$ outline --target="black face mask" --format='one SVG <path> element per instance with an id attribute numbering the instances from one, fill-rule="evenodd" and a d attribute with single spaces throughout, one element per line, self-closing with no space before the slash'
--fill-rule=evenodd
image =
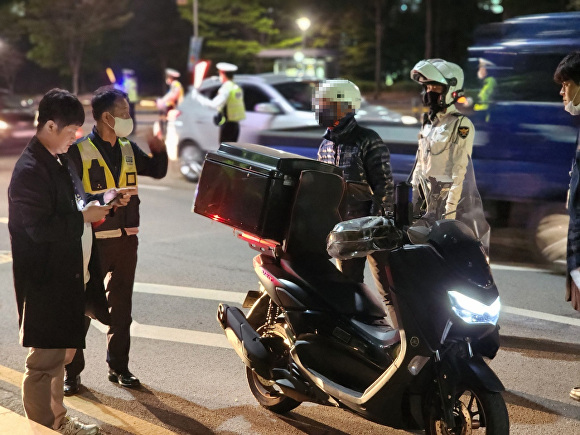
<path id="1" fill-rule="evenodd" d="M 337 119 L 337 114 L 335 109 L 331 107 L 324 107 L 326 108 L 316 109 L 316 119 L 320 126 L 326 128 L 333 127 Z"/>
<path id="2" fill-rule="evenodd" d="M 424 92 L 422 95 L 422 101 L 424 106 L 427 107 L 431 108 L 433 110 L 441 109 L 439 102 L 441 95 L 440 93 L 432 91 L 428 91 L 430 92 Z"/>

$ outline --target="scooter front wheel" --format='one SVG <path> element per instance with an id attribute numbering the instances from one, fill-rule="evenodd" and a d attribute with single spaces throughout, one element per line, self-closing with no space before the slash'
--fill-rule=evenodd
<path id="1" fill-rule="evenodd" d="M 455 423 L 454 427 L 448 427 L 442 418 L 441 409 L 437 402 L 433 400 L 428 409 L 426 422 L 427 426 L 425 431 L 427 435 L 497 435 L 509 435 L 509 418 L 505 402 L 501 394 L 482 390 L 474 387 L 467 387 L 458 398 L 454 409 Z"/>

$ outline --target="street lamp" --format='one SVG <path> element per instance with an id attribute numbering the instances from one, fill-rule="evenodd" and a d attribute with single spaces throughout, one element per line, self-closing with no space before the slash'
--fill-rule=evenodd
<path id="1" fill-rule="evenodd" d="M 301 17 L 296 20 L 296 23 L 299 28 L 302 32 L 302 49 L 304 49 L 305 45 L 305 37 L 306 31 L 310 28 L 311 22 L 309 18 L 305 17 Z"/>

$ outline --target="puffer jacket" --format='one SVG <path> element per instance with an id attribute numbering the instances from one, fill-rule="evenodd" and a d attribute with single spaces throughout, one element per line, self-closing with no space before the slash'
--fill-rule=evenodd
<path id="1" fill-rule="evenodd" d="M 318 161 L 339 166 L 343 171 L 343 176 L 348 185 L 341 207 L 341 215 L 344 220 L 370 215 L 379 215 L 393 210 L 394 198 L 394 185 L 390 161 L 390 152 L 386 145 L 375 131 L 359 126 L 355 119 L 353 114 L 349 114 L 333 129 L 328 129 L 318 150 Z M 366 190 L 367 193 L 364 199 L 362 193 Z"/>

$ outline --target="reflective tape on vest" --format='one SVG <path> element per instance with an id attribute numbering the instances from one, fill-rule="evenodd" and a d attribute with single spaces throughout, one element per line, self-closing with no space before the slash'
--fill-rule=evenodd
<path id="1" fill-rule="evenodd" d="M 82 180 L 85 191 L 92 194 L 101 193 L 116 187 L 137 187 L 138 183 L 135 159 L 131 144 L 127 139 L 119 138 L 118 142 L 121 148 L 122 159 L 121 170 L 118 185 L 116 184 L 113 176 L 104 159 L 99 151 L 92 141 L 87 137 L 84 141 L 79 143 L 78 146 L 82 160 L 83 166 L 83 171 Z"/>

